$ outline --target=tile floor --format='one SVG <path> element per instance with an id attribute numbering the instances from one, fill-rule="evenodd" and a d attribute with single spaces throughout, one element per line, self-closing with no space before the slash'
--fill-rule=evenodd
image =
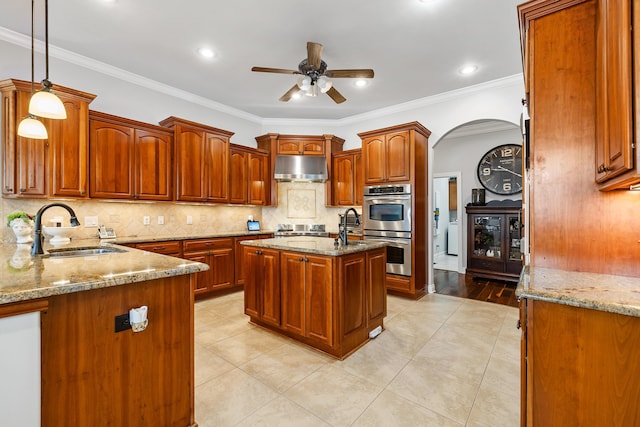
<path id="1" fill-rule="evenodd" d="M 196 419 L 200 427 L 249 426 L 489 426 L 518 426 L 519 419 L 519 332 L 515 327 L 518 315 L 517 308 L 432 293 L 417 301 L 389 296 L 384 332 L 342 362 L 250 324 L 243 312 L 243 292 L 197 302 L 195 307 Z"/>

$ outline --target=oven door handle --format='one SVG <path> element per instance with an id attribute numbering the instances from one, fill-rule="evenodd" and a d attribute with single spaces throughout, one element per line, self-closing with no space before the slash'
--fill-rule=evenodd
<path id="1" fill-rule="evenodd" d="M 407 246 L 411 245 L 411 239 L 396 238 L 396 239 L 383 238 L 375 237 L 364 236 L 362 240 L 378 241 L 393 244 L 391 245 L 396 245 L 396 244 L 400 245 Z"/>

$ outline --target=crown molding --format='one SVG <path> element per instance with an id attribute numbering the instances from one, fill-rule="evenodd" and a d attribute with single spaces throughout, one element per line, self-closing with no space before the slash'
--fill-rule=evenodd
<path id="1" fill-rule="evenodd" d="M 49 48 L 51 56 L 65 61 L 100 73 L 193 103 L 198 105 L 265 126 L 313 126 L 338 127 L 409 111 L 465 97 L 477 92 L 519 84 L 523 85 L 523 77 L 522 73 L 435 95 L 339 119 L 306 119 L 264 118 L 229 106 L 195 94 L 182 90 L 130 72 L 50 44 Z M 8 29 L 0 26 L 0 39 L 27 49 L 31 49 L 31 37 Z M 42 41 L 36 39 L 34 47 L 37 52 L 44 53 L 45 47 Z"/>

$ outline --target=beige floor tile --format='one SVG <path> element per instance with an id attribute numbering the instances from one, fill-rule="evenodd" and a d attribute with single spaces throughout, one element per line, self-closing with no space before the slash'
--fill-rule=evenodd
<path id="1" fill-rule="evenodd" d="M 520 393 L 520 358 L 515 358 L 508 360 L 492 355 L 482 380 L 481 388 L 483 388 L 511 395 L 513 399 L 519 401 Z"/>
<path id="2" fill-rule="evenodd" d="M 334 361 L 333 366 L 383 387 L 387 386 L 391 381 L 407 364 L 411 360 L 408 357 L 392 351 L 380 345 L 374 345 L 375 339 L 364 346 L 344 360 L 340 361 Z"/>
<path id="3" fill-rule="evenodd" d="M 248 323 L 247 319 L 235 319 L 237 320 L 223 318 L 200 326 L 203 326 L 195 329 L 195 341 L 207 347 L 211 347 L 217 342 L 256 328 L 256 327 Z"/>
<path id="4" fill-rule="evenodd" d="M 237 427 L 330 427 L 330 425 L 284 397 L 280 397 L 261 408 L 250 416 L 238 424 Z"/>
<path id="5" fill-rule="evenodd" d="M 287 340 L 271 332 L 258 328 L 253 328 L 222 340 L 212 343 L 208 348 L 235 366 L 239 366 L 285 344 Z"/>
<path id="6" fill-rule="evenodd" d="M 284 392 L 292 386 L 299 382 L 330 361 L 330 357 L 307 349 L 293 343 L 282 343 L 284 344 L 255 358 L 240 366 L 242 370 L 263 382 L 279 392 Z"/>
<path id="7" fill-rule="evenodd" d="M 442 326 L 443 322 L 435 320 L 433 315 L 427 312 L 410 312 L 404 311 L 404 312 L 397 314 L 393 319 L 383 321 L 386 329 L 391 330 L 405 334 L 419 337 L 428 338 L 431 336 Z"/>
<path id="8" fill-rule="evenodd" d="M 418 426 L 441 427 L 461 427 L 464 425 L 454 421 L 421 406 L 407 400 L 389 391 L 384 390 L 378 397 L 364 412 L 356 421 L 352 426 L 355 427 L 399 427 L 403 426 L 412 427 Z"/>
<path id="9" fill-rule="evenodd" d="M 381 391 L 382 387 L 345 372 L 330 365 L 326 365 L 291 388 L 284 395 L 299 405 L 333 426 L 350 426 L 358 417 L 373 401 Z"/>
<path id="10" fill-rule="evenodd" d="M 447 324 L 469 328 L 481 333 L 497 335 L 501 329 L 506 313 L 503 309 L 507 307 L 494 304 L 470 300 L 465 300 L 464 304 L 456 310 L 447 321 Z"/>
<path id="11" fill-rule="evenodd" d="M 386 350 L 397 353 L 408 358 L 412 358 L 426 343 L 429 340 L 430 336 L 420 336 L 410 335 L 392 328 L 387 328 L 377 337 L 366 345 L 369 346 L 379 346 Z"/>
<path id="12" fill-rule="evenodd" d="M 490 352 L 480 352 L 477 348 L 471 347 L 465 348 L 456 343 L 452 343 L 441 340 L 431 340 L 414 356 L 414 361 L 419 363 L 420 365 L 436 367 L 444 373 L 448 373 L 471 383 L 475 383 L 479 384 L 485 372 L 489 360 Z"/>
<path id="13" fill-rule="evenodd" d="M 464 378 L 460 378 L 448 372 L 443 371 L 440 366 L 429 366 L 415 362 L 410 362 L 390 384 L 387 389 L 409 400 L 460 423 L 465 422 L 471 409 L 480 384 L 471 382 Z"/>
<path id="14" fill-rule="evenodd" d="M 236 368 L 234 365 L 228 362 L 205 347 L 196 343 L 195 348 L 195 385 L 197 386 L 204 383 Z"/>
<path id="15" fill-rule="evenodd" d="M 520 402 L 511 395 L 494 390 L 481 387 L 473 407 L 466 425 L 469 427 L 509 427 L 518 426 L 520 421 L 519 416 Z"/>
<path id="16" fill-rule="evenodd" d="M 267 404 L 279 397 L 278 393 L 254 378 L 239 369 L 235 369 L 227 373 L 196 387 L 196 405 L 195 418 L 201 427 L 220 427 L 233 426 Z"/>

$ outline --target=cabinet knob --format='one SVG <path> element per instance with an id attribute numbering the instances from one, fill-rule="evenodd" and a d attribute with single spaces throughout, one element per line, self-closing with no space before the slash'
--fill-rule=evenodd
<path id="1" fill-rule="evenodd" d="M 24 193 L 26 190 L 22 188 L 20 188 L 19 191 L 20 193 Z"/>
<path id="2" fill-rule="evenodd" d="M 519 329 L 521 329 L 521 324 L 520 319 L 518 319 L 516 324 L 516 328 Z"/>
<path id="3" fill-rule="evenodd" d="M 256 250 L 255 254 L 256 253 L 257 255 L 261 255 L 264 253 L 260 250 Z"/>

